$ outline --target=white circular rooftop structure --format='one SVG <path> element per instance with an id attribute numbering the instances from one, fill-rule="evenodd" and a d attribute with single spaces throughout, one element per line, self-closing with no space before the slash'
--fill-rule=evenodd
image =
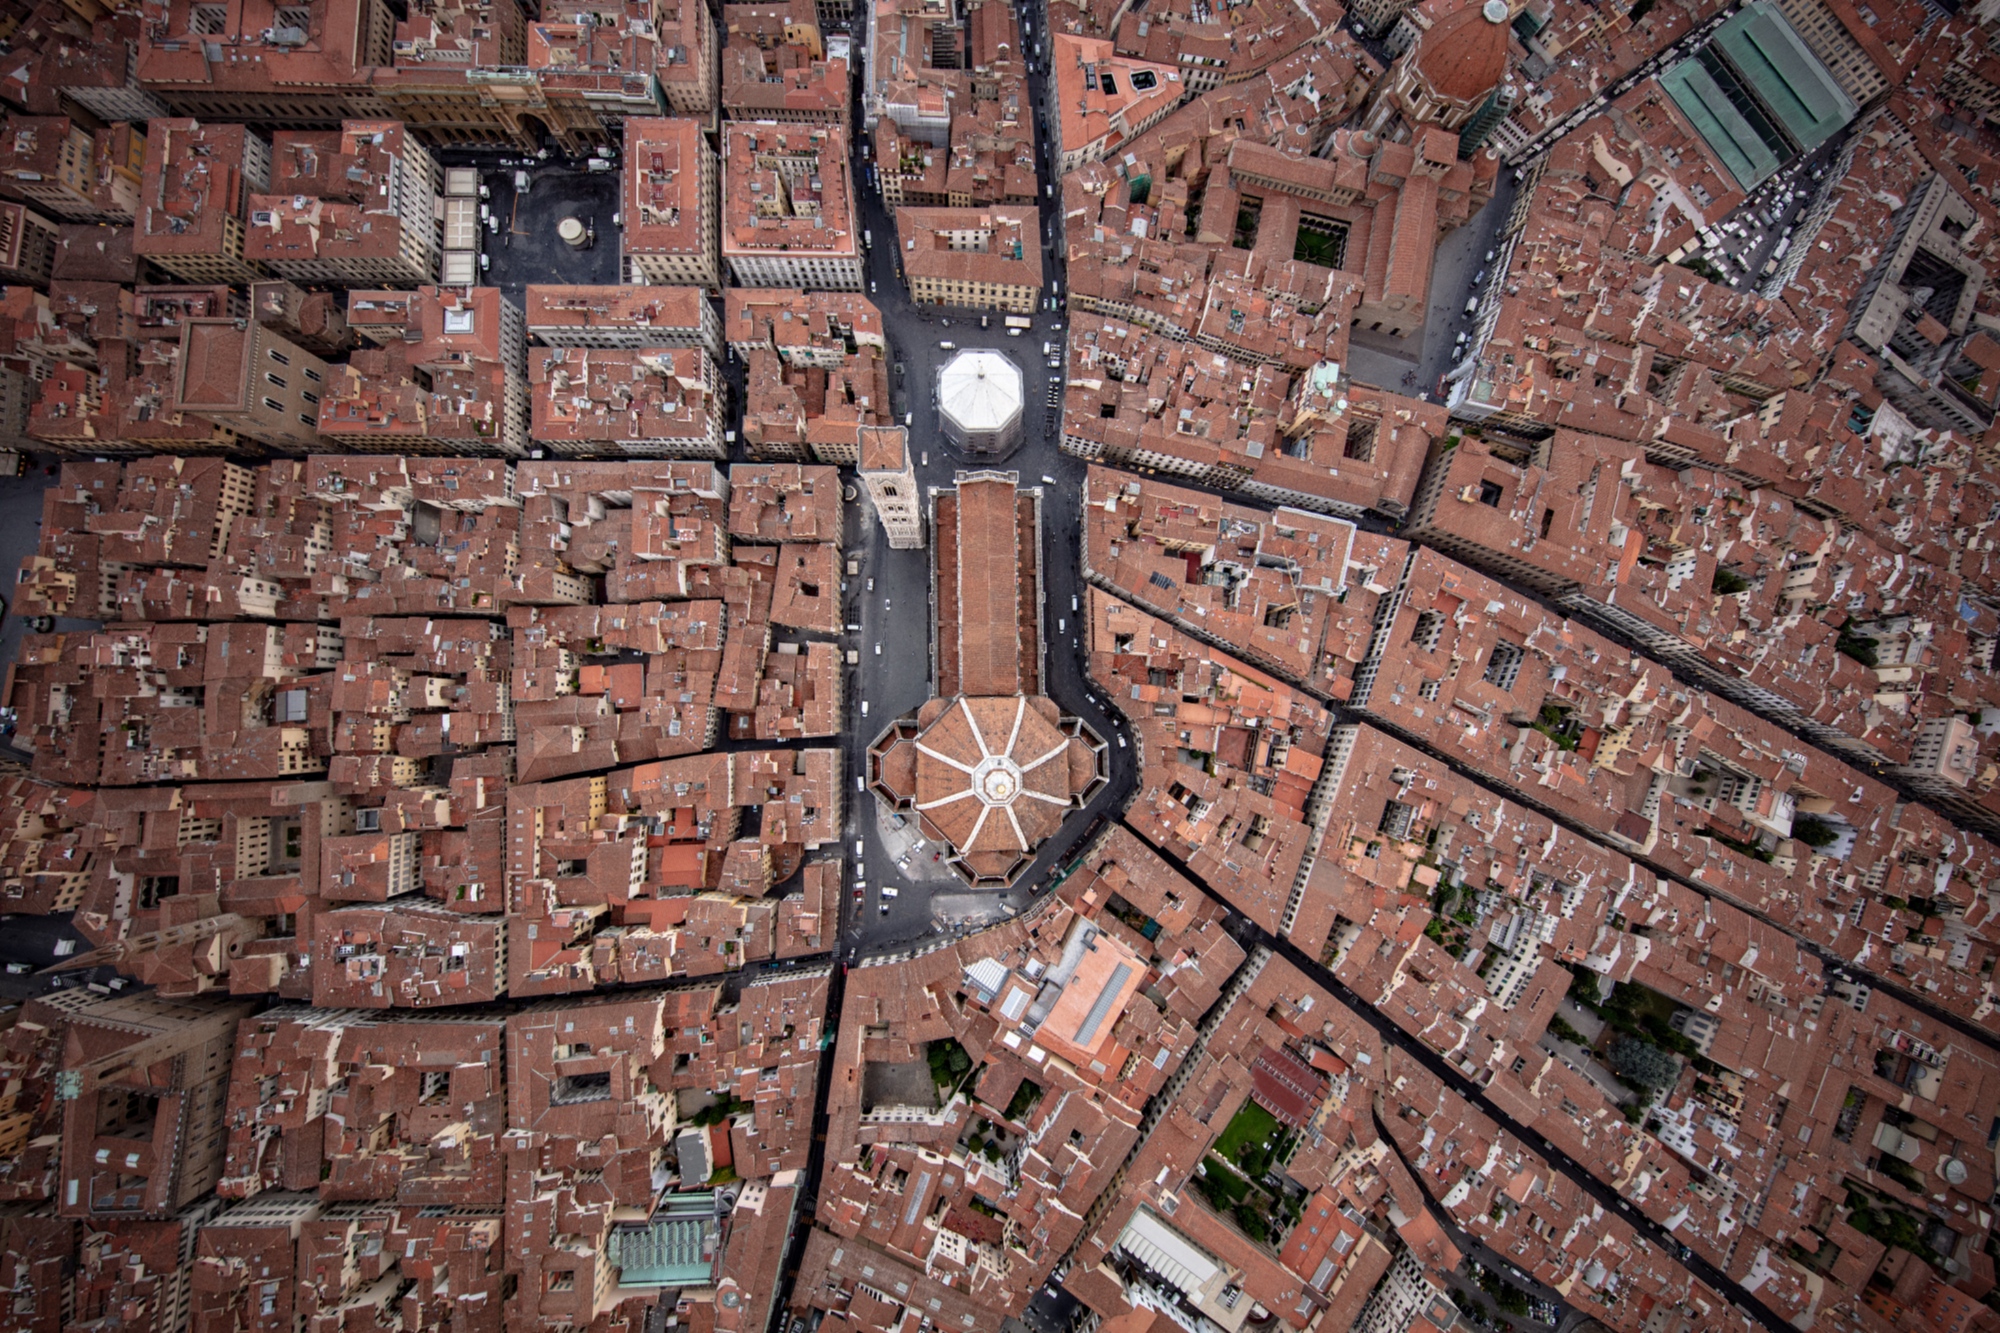
<path id="1" fill-rule="evenodd" d="M 999 454 L 1019 443 L 1024 400 L 1024 378 L 1018 364 L 1001 352 L 988 349 L 968 349 L 957 352 L 939 372 L 938 397 L 941 424 L 948 440 L 964 450 Z"/>
<path id="2" fill-rule="evenodd" d="M 984 758 L 973 770 L 971 786 L 975 796 L 985 804 L 1003 806 L 1011 804 L 1022 789 L 1021 770 L 1007 754 Z"/>
<path id="3" fill-rule="evenodd" d="M 1509 14 L 1509 7 L 1505 0 L 1487 0 L 1482 9 L 1483 16 L 1488 22 L 1497 24 L 1506 22 Z"/>

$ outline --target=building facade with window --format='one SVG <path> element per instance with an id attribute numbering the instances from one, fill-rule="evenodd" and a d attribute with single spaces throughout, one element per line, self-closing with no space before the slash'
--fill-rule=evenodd
<path id="1" fill-rule="evenodd" d="M 321 447 L 317 429 L 319 400 L 330 373 L 326 363 L 264 326 L 242 318 L 208 317 L 190 319 L 182 325 L 172 410 L 198 415 L 279 451 L 304 454 Z"/>

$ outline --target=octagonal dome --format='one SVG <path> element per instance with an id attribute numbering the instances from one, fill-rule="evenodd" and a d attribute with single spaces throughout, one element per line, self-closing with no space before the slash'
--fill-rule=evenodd
<path id="1" fill-rule="evenodd" d="M 980 874 L 1000 874 L 1054 833 L 1096 771 L 1088 742 L 1058 727 L 1059 713 L 1046 698 L 1015 697 L 957 698 L 925 728 L 915 742 L 914 807 L 935 834 L 951 844 Z"/>
<path id="2" fill-rule="evenodd" d="M 948 441 L 963 449 L 979 452 L 1002 452 L 1019 442 L 1024 401 L 1024 380 L 1019 366 L 1004 353 L 989 349 L 965 349 L 955 354 L 939 372 L 938 395 L 940 422 Z"/>

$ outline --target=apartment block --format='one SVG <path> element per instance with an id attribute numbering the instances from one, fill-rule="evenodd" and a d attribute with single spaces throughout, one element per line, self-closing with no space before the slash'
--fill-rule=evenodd
<path id="1" fill-rule="evenodd" d="M 184 324 L 195 318 L 229 319 L 241 314 L 242 298 L 226 286 L 176 286 L 136 288 L 130 314 L 136 330 L 132 343 L 110 345 L 123 354 L 97 358 L 94 367 L 64 362 L 54 365 L 42 381 L 31 416 L 30 434 L 52 443 L 101 452 L 142 453 L 169 447 L 177 452 L 221 452 L 258 446 L 241 440 L 234 430 L 197 414 L 170 409 L 177 389 Z"/>
<path id="2" fill-rule="evenodd" d="M 717 243 L 720 168 L 714 150 L 709 147 L 697 120 L 631 117 L 624 124 L 623 228 L 621 237 L 625 267 L 630 275 L 649 284 L 696 286 L 712 292 L 721 290 Z"/>
<path id="3" fill-rule="evenodd" d="M 497 1140 L 504 1114 L 505 1020 L 472 1012 L 425 1018 L 374 1016 L 347 1011 L 280 1007 L 245 1021 L 230 1074 L 227 1168 L 217 1190 L 224 1198 L 247 1199 L 269 1190 L 316 1188 L 325 1201 L 386 1199 L 413 1206 L 463 1208 L 501 1205 L 504 1173 Z M 427 1109 L 459 1108 L 469 1130 L 445 1144 L 407 1133 L 428 1123 Z"/>
<path id="4" fill-rule="evenodd" d="M 1231 25 L 1208 18 L 1190 23 L 1179 20 L 1169 0 L 1141 0 L 1126 13 L 1133 31 L 1118 25 L 1117 55 L 1179 71 L 1192 97 L 1221 88 L 1249 83 L 1254 95 L 1256 77 L 1297 54 L 1338 42 L 1343 8 L 1327 0 L 1310 0 L 1298 5 L 1258 5 L 1259 38 L 1255 43 L 1231 42 Z"/>
<path id="5" fill-rule="evenodd" d="M 548 110 L 527 65 L 527 17 L 518 0 L 441 0 L 415 8 L 396 22 L 390 66 L 373 70 L 372 89 L 386 114 L 400 120 L 427 142 L 442 147 L 507 147 L 532 151 L 539 147 L 531 126 L 561 119 Z"/>
<path id="6" fill-rule="evenodd" d="M 139 84 L 179 116 L 253 120 L 264 125 L 309 128 L 335 124 L 347 117 L 379 117 L 385 112 L 370 86 L 373 69 L 390 65 L 397 21 L 384 0 L 333 0 L 324 7 L 286 6 L 249 10 L 203 5 L 179 6 L 142 31 L 134 67 Z"/>
<path id="7" fill-rule="evenodd" d="M 314 354 L 328 358 L 341 356 L 352 346 L 354 339 L 346 318 L 344 295 L 336 292 L 310 291 L 283 279 L 253 283 L 250 294 L 251 313 L 255 320 Z"/>
<path id="8" fill-rule="evenodd" d="M 429 1008 L 491 1003 L 507 993 L 508 939 L 503 918 L 466 914 L 437 903 L 407 898 L 378 905 L 356 904 L 319 912 L 314 918 L 308 953 L 311 1001 L 317 1006 L 354 1009 Z"/>
<path id="9" fill-rule="evenodd" d="M 299 1269 L 299 1243 L 308 1224 L 321 1216 L 326 1207 L 315 1191 L 303 1190 L 270 1193 L 235 1204 L 202 1224 L 197 1234 L 197 1252 L 189 1277 L 194 1292 L 189 1329 L 194 1333 L 227 1333 L 262 1322 L 281 1329 L 302 1324 L 300 1308 L 303 1295 Z"/>
<path id="10" fill-rule="evenodd" d="M 543 14 L 527 28 L 527 69 L 513 73 L 513 81 L 529 98 L 540 102 L 533 112 L 547 134 L 568 153 L 615 143 L 628 119 L 652 117 L 660 112 L 662 91 L 658 67 L 669 58 L 670 48 L 659 25 L 670 17 L 679 19 L 683 11 L 648 0 L 598 0 L 590 6 Z"/>
<path id="11" fill-rule="evenodd" d="M 141 29 L 140 14 L 131 11 L 105 12 L 88 17 L 77 11 L 39 9 L 13 33 L 13 68 L 8 72 L 9 96 L 35 116 L 61 115 L 64 97 L 108 124 L 148 121 L 173 114 L 167 105 L 141 85 L 136 73 Z"/>
<path id="12" fill-rule="evenodd" d="M 726 39 L 733 42 L 740 39 L 762 50 L 773 51 L 785 46 L 798 46 L 811 59 L 821 59 L 827 54 L 825 36 L 811 0 L 754 0 L 745 4 L 732 1 L 723 5 L 723 24 Z"/>
<path id="13" fill-rule="evenodd" d="M 622 455 L 679 458 L 725 458 L 720 376 L 717 367 L 703 348 L 600 349 L 560 347 L 534 349 L 528 357 L 532 402 L 531 438 L 540 446 L 568 456 Z"/>
<path id="14" fill-rule="evenodd" d="M 963 10 L 876 0 L 860 58 L 864 77 L 863 127 L 872 142 L 879 189 L 887 206 L 974 206 L 1035 203 L 1043 192 L 1036 175 L 1034 133 L 1036 117 L 1027 82 L 1022 28 L 1012 7 L 996 0 L 966 6 Z"/>
<path id="15" fill-rule="evenodd" d="M 508 1282 L 501 1209 L 422 1207 L 376 1203 L 335 1203 L 302 1227 L 299 1239 L 299 1302 L 312 1324 L 377 1308 L 384 1291 L 395 1291 L 410 1323 L 417 1327 L 463 1329 L 467 1333 L 497 1333 L 502 1327 L 501 1307 Z"/>
<path id="16" fill-rule="evenodd" d="M 55 262 L 50 276 L 80 281 L 113 282 L 131 286 L 141 281 L 139 264 L 132 252 L 133 230 L 130 226 L 87 224 L 62 224 L 56 228 Z"/>
<path id="17" fill-rule="evenodd" d="M 657 35 L 655 71 L 664 102 L 673 112 L 697 116 L 711 115 L 717 105 L 719 40 L 713 11 L 705 0 L 660 0 L 654 7 L 654 29 Z"/>
<path id="18" fill-rule="evenodd" d="M 728 292 L 724 320 L 731 350 L 746 362 L 743 433 L 755 457 L 852 464 L 858 459 L 858 431 L 892 425 L 890 370 L 879 312 L 865 297 L 850 293 L 733 288 Z"/>
<path id="19" fill-rule="evenodd" d="M 411 291 L 356 290 L 348 294 L 347 325 L 375 346 L 354 351 L 344 366 L 331 367 L 318 404 L 317 432 L 354 451 L 405 454 L 455 453 L 522 457 L 527 451 L 528 390 L 523 369 L 526 353 L 525 326 L 521 310 L 498 289 L 421 287 Z"/>
<path id="20" fill-rule="evenodd" d="M 1288 508 L 1267 512 L 1110 468 L 1091 466 L 1084 485 L 1082 572 L 1094 584 L 1233 654 L 1342 703 L 1353 697 L 1370 655 L 1378 615 L 1396 588 L 1409 555 L 1408 543 L 1359 528 L 1346 519 Z"/>
<path id="21" fill-rule="evenodd" d="M 1030 208 L 996 206 L 982 209 L 897 208 L 898 257 L 913 300 L 928 304 L 1029 314 L 1039 307 L 1043 284 L 1038 210 Z"/>
<path id="22" fill-rule="evenodd" d="M 268 276 L 265 268 L 245 255 L 248 196 L 269 189 L 271 174 L 270 143 L 239 124 L 203 124 L 191 119 L 161 118 L 149 124 L 145 169 L 134 240 L 135 255 L 187 282 L 247 283 Z"/>
<path id="23" fill-rule="evenodd" d="M 45 287 L 50 280 L 56 255 L 59 230 L 56 225 L 23 204 L 0 203 L 0 281 Z"/>
<path id="24" fill-rule="evenodd" d="M 851 86 L 848 60 L 841 57 L 825 58 L 817 24 L 807 16 L 787 16 L 767 27 L 760 15 L 771 6 L 729 5 L 731 24 L 752 24 L 752 32 L 732 32 L 722 54 L 720 103 L 726 116 L 733 120 L 831 123 L 849 127 Z M 774 30 L 779 41 L 759 40 Z M 737 11 L 753 11 L 761 17 L 750 19 Z"/>
<path id="25" fill-rule="evenodd" d="M 437 219 L 440 177 L 436 162 L 399 121 L 349 121 L 337 131 L 281 131 L 273 137 L 271 192 L 250 195 L 245 259 L 289 280 L 350 285 L 422 283 L 437 279 L 441 238 Z"/>
<path id="26" fill-rule="evenodd" d="M 731 122 L 724 126 L 723 258 L 733 279 L 741 286 L 861 291 L 863 286 L 859 228 L 856 220 L 845 133 L 836 126 L 785 125 L 768 122 Z"/>
<path id="27" fill-rule="evenodd" d="M 112 124 L 93 133 L 65 117 L 9 116 L 5 130 L 0 132 L 0 192 L 30 204 L 63 221 L 131 222 L 136 214 L 146 152 L 146 135 L 131 124 Z"/>
<path id="28" fill-rule="evenodd" d="M 188 1327 L 192 1299 L 191 1278 L 200 1228 L 222 1208 L 220 1199 L 206 1198 L 189 1205 L 172 1217 L 159 1220 L 108 1220 L 92 1225 L 94 1244 L 81 1248 L 71 1279 L 53 1284 L 69 1306 L 71 1327 L 116 1326 L 144 1333 L 166 1333 Z"/>
<path id="29" fill-rule="evenodd" d="M 203 317 L 182 324 L 171 406 L 176 411 L 194 414 L 279 451 L 306 453 L 318 448 L 319 400 L 332 373 L 328 364 L 262 325 L 243 318 Z"/>
<path id="30" fill-rule="evenodd" d="M 700 346 L 714 358 L 722 355 L 722 326 L 708 297 L 700 287 L 569 286 L 530 284 L 526 290 L 526 331 L 545 346 L 619 348 Z"/>
<path id="31" fill-rule="evenodd" d="M 770 350 L 788 365 L 832 369 L 856 355 L 885 358 L 888 350 L 879 309 L 867 297 L 853 293 L 731 287 L 725 294 L 724 333 L 731 350 L 739 357 L 747 357 L 760 348 Z"/>
<path id="32" fill-rule="evenodd" d="M 1128 139 L 1137 137 L 1174 110 L 1191 90 L 1177 68 L 1131 58 L 1115 51 L 1110 41 L 1059 32 L 1050 39 L 1049 72 L 1054 81 L 1058 115 L 1052 118 L 1053 152 L 1059 171 L 1065 174 L 1089 162 L 1103 160 Z"/>

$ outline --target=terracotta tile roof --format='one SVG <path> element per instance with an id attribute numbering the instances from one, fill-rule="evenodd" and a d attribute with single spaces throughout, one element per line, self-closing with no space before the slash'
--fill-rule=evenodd
<path id="1" fill-rule="evenodd" d="M 1021 645 L 1018 627 L 1020 564 L 1017 547 L 1015 489 L 1011 482 L 965 478 L 958 484 L 957 622 L 940 624 L 940 633 L 954 636 L 958 645 L 959 692 L 975 696 L 1015 694 L 1022 687 Z"/>

